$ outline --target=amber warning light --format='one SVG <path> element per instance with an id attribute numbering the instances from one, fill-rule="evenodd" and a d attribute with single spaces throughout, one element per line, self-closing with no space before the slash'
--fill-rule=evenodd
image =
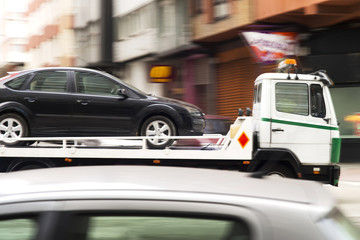
<path id="1" fill-rule="evenodd" d="M 284 72 L 285 71 L 296 67 L 297 65 L 296 60 L 294 59 L 286 59 L 282 61 L 281 61 L 278 66 L 278 68 L 280 72 Z"/>
<path id="2" fill-rule="evenodd" d="M 173 77 L 173 73 L 174 71 L 172 66 L 164 65 L 156 65 L 158 66 L 153 66 L 150 70 L 150 78 L 151 82 L 156 82 L 161 83 L 168 82 L 172 81 Z"/>

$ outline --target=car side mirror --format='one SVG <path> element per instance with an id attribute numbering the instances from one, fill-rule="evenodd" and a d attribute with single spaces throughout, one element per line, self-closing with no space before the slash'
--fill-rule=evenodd
<path id="1" fill-rule="evenodd" d="M 126 89 L 119 89 L 118 92 L 118 94 L 123 101 L 125 99 L 128 98 L 128 93 Z"/>

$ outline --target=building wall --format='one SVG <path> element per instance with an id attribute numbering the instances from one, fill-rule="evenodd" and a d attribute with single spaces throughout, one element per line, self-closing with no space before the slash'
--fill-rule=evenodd
<path id="1" fill-rule="evenodd" d="M 288 12 L 303 8 L 310 7 L 315 4 L 324 3 L 322 2 L 327 2 L 330 0 L 297 0 L 293 1 L 285 0 L 255 0 L 255 5 L 256 7 L 254 12 L 255 14 L 255 19 L 258 20 L 270 17 L 286 12 Z"/>
<path id="2" fill-rule="evenodd" d="M 114 1 L 114 17 L 115 21 L 114 25 L 115 31 L 114 41 L 113 45 L 114 49 L 113 57 L 115 62 L 122 62 L 127 61 L 157 52 L 157 32 L 155 18 L 156 14 L 155 1 L 138 1 L 136 6 L 133 2 L 126 5 L 123 1 Z"/>
<path id="3" fill-rule="evenodd" d="M 217 35 L 223 35 L 222 38 L 226 38 L 225 32 L 241 27 L 251 23 L 253 19 L 252 13 L 253 5 L 253 1 L 249 0 L 227 0 L 227 9 L 229 16 L 222 19 L 217 20 L 214 16 L 214 10 L 213 1 L 209 0 L 203 0 L 201 13 L 192 12 L 192 23 L 193 41 L 200 41 L 210 37 L 213 37 Z"/>
<path id="4" fill-rule="evenodd" d="M 122 0 L 118 1 L 113 1 L 114 32 L 113 53 L 113 61 L 118 65 L 118 69 L 116 69 L 120 78 L 129 83 L 148 93 L 162 96 L 164 87 L 163 84 L 153 83 L 149 82 L 149 69 L 152 58 L 158 51 L 158 32 L 156 18 L 157 10 L 156 1 L 143 0 L 135 1 L 127 1 Z"/>
<path id="5" fill-rule="evenodd" d="M 31 0 L 29 5 L 28 12 L 29 23 L 28 27 L 29 31 L 28 44 L 27 48 L 30 58 L 26 66 L 28 68 L 33 68 L 47 66 L 73 66 L 75 63 L 75 46 L 74 23 L 74 1 L 70 0 Z"/>
<path id="6" fill-rule="evenodd" d="M 75 3 L 74 24 L 75 36 L 75 48 L 76 54 L 75 65 L 83 67 L 93 64 L 98 63 L 101 59 L 101 55 L 100 48 L 101 42 L 100 38 L 101 30 L 100 20 L 101 16 L 100 12 L 101 6 L 101 0 L 77 0 Z"/>
<path id="7" fill-rule="evenodd" d="M 191 37 L 191 31 L 189 23 L 188 8 L 187 1 L 179 0 L 167 0 L 159 2 L 157 18 L 159 29 L 158 34 L 159 44 L 159 53 L 171 50 L 181 46 L 189 44 Z"/>
<path id="8" fill-rule="evenodd" d="M 25 50 L 27 43 L 27 34 L 28 34 L 26 13 L 28 0 L 2 0 L 0 3 L 0 68 L 9 64 L 10 63 L 17 65 L 23 65 L 23 63 L 28 61 L 28 56 Z"/>
<path id="9" fill-rule="evenodd" d="M 134 86 L 143 91 L 149 94 L 160 96 L 163 96 L 163 84 L 157 83 L 151 83 L 147 80 L 149 79 L 148 73 L 149 69 L 147 61 L 143 61 L 139 60 L 141 61 L 136 61 L 128 63 L 126 66 L 126 70 L 124 81 L 129 82 Z"/>

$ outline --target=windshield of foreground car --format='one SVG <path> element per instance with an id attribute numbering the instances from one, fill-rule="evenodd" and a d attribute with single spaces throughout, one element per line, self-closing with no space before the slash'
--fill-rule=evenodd
<path id="1" fill-rule="evenodd" d="M 337 209 L 336 208 L 331 211 L 331 212 L 318 222 L 319 225 L 324 234 L 328 240 L 359 240 L 360 238 L 360 230 L 347 218 Z"/>

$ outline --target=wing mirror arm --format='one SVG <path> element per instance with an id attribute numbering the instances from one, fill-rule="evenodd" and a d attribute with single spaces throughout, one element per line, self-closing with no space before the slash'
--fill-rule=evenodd
<path id="1" fill-rule="evenodd" d="M 118 94 L 123 101 L 125 99 L 128 98 L 128 93 L 126 89 L 119 89 L 118 92 Z"/>

